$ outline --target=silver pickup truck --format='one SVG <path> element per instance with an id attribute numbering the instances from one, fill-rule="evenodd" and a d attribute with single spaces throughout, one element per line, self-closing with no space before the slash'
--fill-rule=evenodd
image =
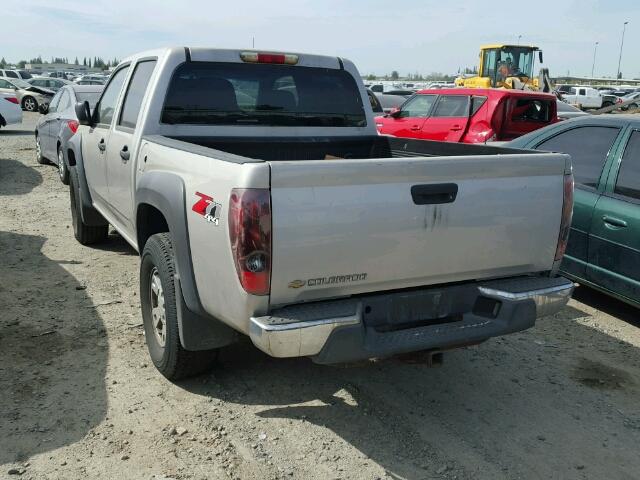
<path id="1" fill-rule="evenodd" d="M 71 168 L 70 196 L 74 235 L 83 245 L 105 240 L 109 223 L 141 254 L 140 297 L 147 345 L 154 364 L 168 378 L 175 379 L 201 372 L 211 364 L 216 350 L 246 334 L 259 349 L 275 357 L 309 356 L 318 363 L 335 363 L 421 350 L 437 351 L 482 342 L 488 338 L 530 328 L 538 317 L 553 313 L 566 304 L 574 285 L 555 274 L 565 247 L 571 218 L 573 186 L 570 158 L 565 155 L 377 136 L 367 92 L 354 65 L 346 59 L 315 55 L 180 47 L 140 53 L 117 66 L 93 112 L 87 104 L 77 104 L 82 154 Z"/>

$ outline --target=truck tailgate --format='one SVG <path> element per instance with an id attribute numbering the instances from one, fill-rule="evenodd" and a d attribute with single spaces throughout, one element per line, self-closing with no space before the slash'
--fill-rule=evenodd
<path id="1" fill-rule="evenodd" d="M 561 219 L 566 156 L 557 154 L 516 154 L 507 155 L 346 160 L 290 161 L 270 162 L 273 224 L 271 305 L 279 305 L 370 292 L 505 276 L 549 270 L 553 263 Z"/>

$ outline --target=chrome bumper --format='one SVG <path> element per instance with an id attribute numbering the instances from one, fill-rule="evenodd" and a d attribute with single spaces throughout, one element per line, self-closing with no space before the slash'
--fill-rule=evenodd
<path id="1" fill-rule="evenodd" d="M 384 334 L 374 332 L 363 321 L 363 305 L 367 300 L 358 297 L 346 299 L 289 306 L 274 312 L 271 316 L 251 317 L 249 334 L 252 341 L 261 350 L 274 357 L 314 356 L 320 354 L 335 330 L 347 327 L 360 330 L 365 343 L 373 339 L 391 349 L 391 352 L 418 349 L 415 342 L 419 335 L 424 340 L 419 344 L 425 348 L 435 348 L 449 344 L 463 344 L 467 339 L 497 336 L 528 328 L 540 317 L 554 314 L 566 305 L 574 289 L 573 283 L 561 277 L 553 279 L 541 277 L 524 277 L 512 279 L 482 282 L 471 288 L 465 299 L 460 300 L 472 305 L 476 298 L 485 297 L 501 302 L 502 312 L 494 318 L 480 317 L 469 311 L 464 316 L 464 321 L 447 325 L 435 325 L 403 331 L 410 335 L 399 332 Z M 395 338 L 393 347 L 388 343 L 391 337 Z M 370 357 L 376 352 L 369 346 Z M 354 352 L 362 346 L 353 344 Z M 529 305 L 524 311 L 518 307 Z M 531 308 L 531 299 L 536 309 Z M 434 288 L 438 292 L 444 289 Z M 410 342 L 414 347 L 408 348 Z M 398 339 L 406 337 L 406 341 Z"/>

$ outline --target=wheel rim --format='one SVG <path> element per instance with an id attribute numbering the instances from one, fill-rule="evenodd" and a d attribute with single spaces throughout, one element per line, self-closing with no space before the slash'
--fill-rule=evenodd
<path id="1" fill-rule="evenodd" d="M 40 159 L 42 154 L 39 135 L 36 138 L 36 154 L 38 159 Z"/>
<path id="2" fill-rule="evenodd" d="M 29 111 L 33 111 L 35 108 L 35 101 L 31 98 L 27 98 L 24 102 L 25 106 L 25 109 Z"/>
<path id="3" fill-rule="evenodd" d="M 64 158 L 62 149 L 58 149 L 58 166 L 60 178 L 64 178 L 65 174 L 65 169 Z"/>
<path id="4" fill-rule="evenodd" d="M 166 342 L 166 314 L 164 297 L 164 293 L 160 277 L 157 268 L 154 267 L 151 272 L 150 291 L 152 322 L 152 328 L 156 339 L 161 347 L 164 347 Z"/>

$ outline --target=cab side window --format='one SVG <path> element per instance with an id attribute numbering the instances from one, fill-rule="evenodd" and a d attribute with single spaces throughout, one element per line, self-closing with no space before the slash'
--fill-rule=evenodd
<path id="1" fill-rule="evenodd" d="M 600 177 L 609 152 L 614 141 L 620 132 L 620 128 L 612 127 L 586 126 L 567 130 L 537 145 L 535 149 L 569 154 L 572 160 L 575 183 L 594 188 L 597 188 Z"/>
<path id="2" fill-rule="evenodd" d="M 469 97 L 465 95 L 442 95 L 439 100 L 432 117 L 466 117 L 469 111 L 468 107 Z"/>
<path id="3" fill-rule="evenodd" d="M 120 118 L 119 125 L 132 129 L 136 127 L 137 120 L 148 84 L 157 62 L 155 61 L 147 61 L 139 62 L 136 66 L 125 97 Z"/>
<path id="4" fill-rule="evenodd" d="M 118 98 L 126 77 L 129 67 L 127 66 L 115 72 L 103 93 L 98 105 L 96 123 L 105 126 L 110 126 L 114 116 Z"/>
<path id="5" fill-rule="evenodd" d="M 617 178 L 614 193 L 640 201 L 640 131 L 634 131 L 631 136 L 624 151 Z"/>

